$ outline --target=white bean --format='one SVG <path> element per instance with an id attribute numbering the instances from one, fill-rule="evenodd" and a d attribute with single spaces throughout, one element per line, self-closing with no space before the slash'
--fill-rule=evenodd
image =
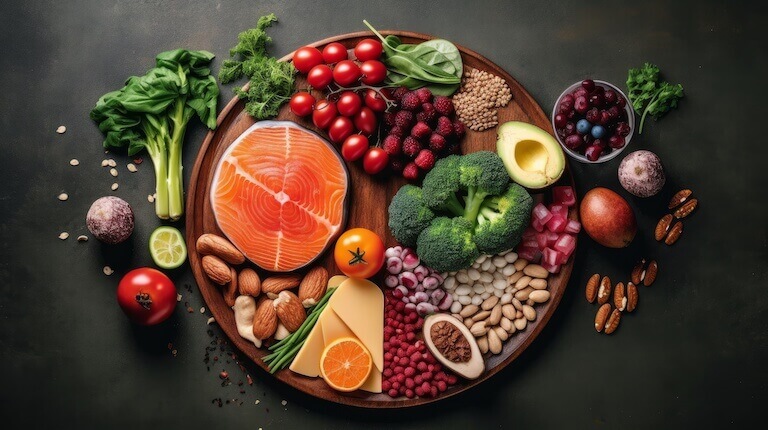
<path id="1" fill-rule="evenodd" d="M 507 287 L 506 281 L 503 279 L 495 279 L 492 283 L 493 288 L 502 291 Z"/>
<path id="2" fill-rule="evenodd" d="M 451 305 L 450 310 L 451 313 L 458 313 L 462 309 L 462 305 L 458 301 L 454 301 Z"/>
<path id="3" fill-rule="evenodd" d="M 477 294 L 482 294 L 484 291 L 485 293 L 485 288 L 483 284 L 481 284 L 477 283 L 479 284 L 474 284 L 473 289 L 474 293 Z"/>
<path id="4" fill-rule="evenodd" d="M 504 257 L 503 257 L 498 256 L 493 258 L 493 265 L 498 268 L 502 268 L 506 266 L 508 264 L 507 263 Z"/>
<path id="5" fill-rule="evenodd" d="M 480 277 L 480 281 L 484 283 L 489 283 L 493 281 L 493 279 L 494 279 L 492 274 L 488 272 L 483 272 Z"/>
<path id="6" fill-rule="evenodd" d="M 471 291 L 471 287 L 465 284 L 463 284 L 458 286 L 455 290 L 456 294 L 460 296 L 465 296 L 469 295 Z"/>
<path id="7" fill-rule="evenodd" d="M 459 296 L 458 298 L 458 302 L 463 305 L 469 305 L 472 301 L 472 300 L 469 296 L 463 295 L 465 296 Z"/>
<path id="8" fill-rule="evenodd" d="M 443 288 L 448 291 L 454 290 L 456 287 L 457 283 L 455 278 L 453 277 L 449 277 L 445 279 L 443 283 Z"/>
<path id="9" fill-rule="evenodd" d="M 482 255 L 478 257 L 475 262 L 479 264 L 481 264 L 489 257 L 486 255 Z"/>
<path id="10" fill-rule="evenodd" d="M 509 276 L 513 275 L 516 271 L 516 269 L 512 264 L 508 264 L 510 265 L 505 266 L 501 271 L 503 275 L 508 277 Z"/>
<path id="11" fill-rule="evenodd" d="M 469 269 L 467 272 L 467 274 L 470 280 L 475 281 L 479 280 L 480 278 L 480 273 L 478 270 L 474 269 Z"/>
<path id="12" fill-rule="evenodd" d="M 502 272 L 503 271 L 495 271 L 493 275 L 494 279 L 499 279 L 505 281 L 506 284 L 506 278 Z"/>
<path id="13" fill-rule="evenodd" d="M 455 277 L 458 282 L 462 284 L 465 284 L 469 282 L 469 278 L 466 272 L 467 271 L 460 271 L 456 273 Z"/>
<path id="14" fill-rule="evenodd" d="M 486 292 L 491 293 L 495 290 L 492 283 L 485 283 L 487 284 L 483 284 L 485 293 Z"/>
<path id="15" fill-rule="evenodd" d="M 504 295 L 504 291 L 502 290 L 494 289 L 492 293 L 495 296 L 500 298 Z"/>
<path id="16" fill-rule="evenodd" d="M 500 303 L 503 305 L 511 303 L 511 302 L 513 298 L 512 294 L 508 293 L 503 293 L 503 294 L 500 298 Z"/>
<path id="17" fill-rule="evenodd" d="M 484 300 L 490 297 L 491 293 L 487 292 L 485 292 L 481 294 L 480 297 Z"/>
<path id="18" fill-rule="evenodd" d="M 491 268 L 492 262 L 491 260 L 485 260 L 480 266 L 480 267 L 483 271 L 487 271 Z"/>
<path id="19" fill-rule="evenodd" d="M 478 306 L 482 303 L 484 299 L 479 295 L 475 295 L 475 296 L 471 298 L 470 303 L 475 305 Z M 467 295 L 466 297 L 468 297 Z"/>
<path id="20" fill-rule="evenodd" d="M 518 254 L 514 252 L 509 252 L 504 255 L 504 258 L 507 263 L 513 263 L 517 260 L 518 256 Z"/>

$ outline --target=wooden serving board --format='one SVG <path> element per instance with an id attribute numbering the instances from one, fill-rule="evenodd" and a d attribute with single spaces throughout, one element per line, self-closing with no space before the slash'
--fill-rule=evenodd
<path id="1" fill-rule="evenodd" d="M 232 310 L 225 304 L 220 288 L 211 282 L 201 270 L 201 257 L 195 250 L 196 239 L 204 233 L 222 234 L 215 221 L 209 197 L 212 179 L 219 160 L 225 150 L 238 136 L 255 122 L 244 110 L 244 102 L 234 97 L 222 111 L 217 120 L 217 128 L 206 136 L 194 165 L 187 198 L 187 220 L 186 233 L 190 264 L 202 295 L 217 322 L 232 342 L 247 356 L 265 370 L 262 377 L 271 377 L 261 359 L 266 353 L 266 348 L 257 349 L 252 343 L 238 336 Z M 505 343 L 501 355 L 486 355 L 486 370 L 480 378 L 472 381 L 463 381 L 435 398 L 393 399 L 386 395 L 361 392 L 342 394 L 331 389 L 319 378 L 308 378 L 285 369 L 273 375 L 279 380 L 307 394 L 336 403 L 369 408 L 395 408 L 415 406 L 439 400 L 476 386 L 494 375 L 520 355 L 542 330 L 561 300 L 573 267 L 573 258 L 549 281 L 550 301 L 537 307 L 537 320 L 529 324 L 525 330 L 514 335 Z M 401 177 L 373 178 L 365 173 L 358 162 L 347 164 L 351 180 L 347 224 L 346 228 L 365 227 L 379 234 L 389 247 L 396 244 L 387 227 L 387 210 L 390 199 L 405 182 Z M 476 68 L 504 78 L 511 90 L 513 100 L 498 112 L 499 123 L 514 120 L 532 123 L 546 130 L 551 130 L 550 122 L 538 104 L 515 79 L 499 67 L 475 52 L 459 46 L 465 68 Z M 483 132 L 468 131 L 462 143 L 462 153 L 484 150 L 496 151 L 497 136 L 494 128 Z M 339 42 L 350 48 L 365 37 L 375 37 L 369 32 L 358 32 L 333 37 L 310 44 L 319 47 L 331 42 Z M 285 104 L 276 119 L 293 121 L 324 136 L 309 120 L 294 116 Z M 405 43 L 418 43 L 433 38 L 427 35 L 409 32 L 386 31 L 382 34 L 395 34 Z M 332 252 L 327 252 L 316 261 L 328 269 L 331 275 L 340 273 L 334 264 Z M 564 184 L 572 184 L 571 174 L 567 170 L 560 181 Z M 302 75 L 297 77 L 297 88 L 309 87 Z M 549 192 L 534 195 L 535 200 L 548 200 Z M 571 210 L 570 218 L 577 219 L 577 211 Z M 291 61 L 292 53 L 281 60 Z M 259 269 L 262 279 L 268 275 Z M 383 285 L 380 279 L 374 279 L 379 285 Z"/>

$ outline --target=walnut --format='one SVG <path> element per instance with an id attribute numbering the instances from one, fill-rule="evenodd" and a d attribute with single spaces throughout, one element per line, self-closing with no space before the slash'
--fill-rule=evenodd
<path id="1" fill-rule="evenodd" d="M 435 346 L 440 353 L 446 358 L 452 362 L 457 363 L 463 363 L 469 361 L 472 354 L 469 343 L 460 330 L 453 324 L 447 321 L 438 321 L 430 328 L 430 335 Z"/>

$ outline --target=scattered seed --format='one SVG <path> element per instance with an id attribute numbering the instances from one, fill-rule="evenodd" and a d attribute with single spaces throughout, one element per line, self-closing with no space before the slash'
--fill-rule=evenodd
<path id="1" fill-rule="evenodd" d="M 113 183 L 111 186 L 111 190 L 114 191 L 118 189 L 119 185 L 118 183 Z"/>
<path id="2" fill-rule="evenodd" d="M 59 200 L 62 201 L 66 201 L 68 198 L 68 194 L 66 193 L 61 193 L 58 197 Z"/>
<path id="3" fill-rule="evenodd" d="M 84 235 L 81 235 L 77 237 L 77 241 L 80 242 L 86 242 L 88 241 L 88 237 Z"/>
<path id="4" fill-rule="evenodd" d="M 177 294 L 177 302 L 180 302 L 182 299 L 182 295 L 178 293 Z"/>
<path id="5" fill-rule="evenodd" d="M 103 167 L 107 167 L 109 165 L 109 161 L 108 159 L 104 159 L 103 161 L 102 159 L 101 166 Z"/>
<path id="6" fill-rule="evenodd" d="M 215 319 L 214 317 L 210 317 L 207 321 L 207 325 L 211 325 L 211 324 L 215 323 Z"/>
<path id="7" fill-rule="evenodd" d="M 115 168 L 111 168 L 110 170 L 110 174 L 114 177 L 116 177 L 118 176 L 118 172 Z"/>
<path id="8" fill-rule="evenodd" d="M 134 164 L 139 165 L 143 162 L 143 159 L 140 157 L 138 157 L 133 159 Z"/>
<path id="9" fill-rule="evenodd" d="M 153 203 L 155 200 L 155 196 L 153 195 L 148 195 L 147 200 L 149 201 L 147 202 Z"/>
<path id="10" fill-rule="evenodd" d="M 104 274 L 108 276 L 112 275 L 114 272 L 114 270 L 109 266 L 104 266 L 103 271 Z"/>
<path id="11" fill-rule="evenodd" d="M 260 402 L 261 401 L 257 399 L 256 401 L 255 399 L 255 405 L 258 405 Z"/>
<path id="12" fill-rule="evenodd" d="M 200 313 L 204 313 L 205 311 L 205 307 L 201 307 L 200 309 Z"/>
<path id="13" fill-rule="evenodd" d="M 69 233 L 65 232 L 63 232 L 59 234 L 58 238 L 62 240 L 66 240 L 69 236 Z"/>
<path id="14" fill-rule="evenodd" d="M 286 400 L 282 400 L 281 403 L 284 407 L 285 406 L 287 405 L 287 401 Z"/>
<path id="15" fill-rule="evenodd" d="M 66 128 L 63 124 L 56 129 L 56 133 L 61 134 L 65 133 L 67 129 Z"/>
<path id="16" fill-rule="evenodd" d="M 127 165 L 127 169 L 132 173 L 137 171 L 137 167 L 132 163 L 128 163 Z"/>
<path id="17" fill-rule="evenodd" d="M 79 160 L 75 159 L 71 159 L 69 163 L 72 166 L 78 166 L 79 164 Z"/>
<path id="18" fill-rule="evenodd" d="M 108 159 L 107 162 L 108 166 L 111 167 L 116 167 L 116 161 L 113 159 Z"/>

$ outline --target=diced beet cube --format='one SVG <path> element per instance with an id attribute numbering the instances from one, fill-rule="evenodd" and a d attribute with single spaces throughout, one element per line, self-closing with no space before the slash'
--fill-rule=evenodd
<path id="1" fill-rule="evenodd" d="M 537 232 L 534 228 L 529 226 L 524 231 L 522 235 L 522 239 L 523 241 L 534 240 L 536 239 Z"/>
<path id="2" fill-rule="evenodd" d="M 553 216 L 543 203 L 539 203 L 533 208 L 532 215 L 534 220 L 538 220 L 542 225 L 546 224 Z"/>
<path id="3" fill-rule="evenodd" d="M 560 204 L 552 204 L 549 209 L 553 216 L 558 215 L 559 215 L 567 219 L 568 217 L 568 210 L 567 206 Z"/>
<path id="4" fill-rule="evenodd" d="M 571 186 L 554 186 L 553 189 L 553 199 L 555 203 L 564 205 L 570 207 L 575 205 L 576 201 L 574 190 Z"/>
<path id="5" fill-rule="evenodd" d="M 551 231 L 546 231 L 547 241 L 545 247 L 553 248 L 554 245 L 559 238 L 560 236 L 559 234 Z M 544 247 L 540 247 L 543 249 Z"/>
<path id="6" fill-rule="evenodd" d="M 574 237 L 568 234 L 562 234 L 554 245 L 554 249 L 562 253 L 567 257 L 571 255 L 574 250 L 576 245 L 576 241 Z"/>
<path id="7" fill-rule="evenodd" d="M 549 230 L 553 232 L 560 233 L 564 231 L 567 223 L 567 219 L 559 215 L 555 215 L 547 222 L 546 226 Z"/>
<path id="8" fill-rule="evenodd" d="M 542 252 L 542 260 L 543 264 L 554 265 L 558 263 L 556 263 L 557 259 L 557 252 L 554 250 L 550 248 L 544 248 Z"/>
<path id="9" fill-rule="evenodd" d="M 524 247 L 520 247 L 517 251 L 519 258 L 521 258 L 530 261 L 528 262 L 533 262 L 537 260 L 541 256 L 541 252 L 536 248 Z"/>
<path id="10" fill-rule="evenodd" d="M 533 229 L 537 232 L 543 232 L 544 230 L 544 223 L 541 223 L 537 218 L 533 218 L 531 222 L 531 225 Z"/>
<path id="11" fill-rule="evenodd" d="M 520 243 L 519 248 L 532 248 L 537 250 L 539 249 L 537 240 L 528 240 Z"/>
<path id="12" fill-rule="evenodd" d="M 564 231 L 567 233 L 577 234 L 579 233 L 581 229 L 581 225 L 578 221 L 572 220 L 568 220 Z"/>
<path id="13" fill-rule="evenodd" d="M 550 232 L 546 231 L 545 232 L 537 233 L 536 237 L 536 241 L 538 245 L 538 249 L 543 249 L 548 246 L 548 237 Z"/>
<path id="14" fill-rule="evenodd" d="M 556 273 L 558 273 L 560 270 L 560 265 L 554 264 L 556 265 L 551 265 L 544 263 L 540 264 L 549 272 L 553 274 Z"/>
<path id="15" fill-rule="evenodd" d="M 559 265 L 563 265 L 567 262 L 569 257 L 561 252 L 560 251 L 556 251 L 556 253 L 555 264 Z"/>

